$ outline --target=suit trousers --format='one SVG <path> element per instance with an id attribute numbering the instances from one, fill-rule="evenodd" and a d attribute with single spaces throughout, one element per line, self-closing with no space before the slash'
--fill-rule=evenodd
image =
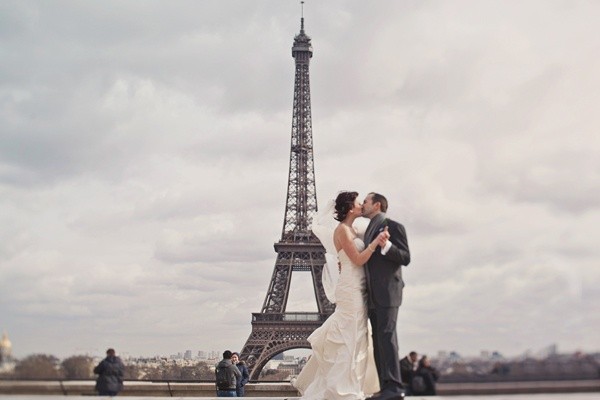
<path id="1" fill-rule="evenodd" d="M 368 312 L 370 323 L 371 321 L 375 361 L 379 377 L 381 391 L 398 393 L 403 391 L 399 364 L 398 347 L 396 327 L 399 307 L 381 307 L 377 306 L 374 308 L 369 308 Z"/>

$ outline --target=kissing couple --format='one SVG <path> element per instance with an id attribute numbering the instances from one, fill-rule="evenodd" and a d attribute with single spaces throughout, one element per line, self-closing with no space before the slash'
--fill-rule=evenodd
<path id="1" fill-rule="evenodd" d="M 326 295 L 336 306 L 334 313 L 308 337 L 312 350 L 311 356 L 294 383 L 304 400 L 382 400 L 403 399 L 404 389 L 401 381 L 396 330 L 398 310 L 401 303 L 404 284 L 400 267 L 410 264 L 410 256 L 405 229 L 401 224 L 386 217 L 388 202 L 382 194 L 369 193 L 361 204 L 357 192 L 344 191 L 314 218 L 312 229 L 327 251 L 327 261 L 323 273 L 323 283 Z M 353 225 L 356 219 L 362 216 L 371 220 L 362 239 Z M 337 275 L 339 266 L 339 275 L 335 284 L 331 278 Z"/>

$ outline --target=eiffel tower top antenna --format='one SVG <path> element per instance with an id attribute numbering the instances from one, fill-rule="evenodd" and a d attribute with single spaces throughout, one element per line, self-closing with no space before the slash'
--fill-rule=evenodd
<path id="1" fill-rule="evenodd" d="M 301 1 L 301 28 L 300 32 L 303 33 L 304 33 L 304 12 L 303 14 L 304 6 L 305 1 Z"/>

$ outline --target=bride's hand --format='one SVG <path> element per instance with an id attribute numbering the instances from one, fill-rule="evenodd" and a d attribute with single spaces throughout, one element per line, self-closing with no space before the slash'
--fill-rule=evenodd
<path id="1" fill-rule="evenodd" d="M 385 246 L 387 242 L 390 237 L 390 235 L 388 231 L 388 227 L 386 226 L 382 232 L 377 236 L 376 240 L 378 245 L 382 247 L 382 248 L 385 247 Z"/>
<path id="2" fill-rule="evenodd" d="M 386 227 L 383 231 L 378 234 L 368 246 L 368 250 L 372 252 L 375 252 L 378 246 L 384 247 L 387 241 L 390 236 L 388 232 L 388 228 Z"/>

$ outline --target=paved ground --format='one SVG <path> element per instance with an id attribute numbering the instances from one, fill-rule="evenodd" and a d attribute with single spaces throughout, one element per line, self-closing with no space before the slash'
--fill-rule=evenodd
<path id="1" fill-rule="evenodd" d="M 560 400 L 598 400 L 600 397 L 600 393 L 568 393 L 566 394 L 534 394 L 494 395 L 470 396 L 447 396 L 425 397 L 418 396 L 410 397 L 411 400 Z M 63 400 L 67 396 L 53 395 L 0 395 L 0 400 Z M 125 398 L 129 400 L 153 400 L 170 399 L 189 400 L 191 397 L 142 397 L 126 396 Z M 299 400 L 299 397 L 247 397 L 253 400 Z M 90 400 L 90 396 L 68 396 L 69 400 Z M 194 397 L 195 399 L 218 400 L 223 398 L 209 397 Z"/>

